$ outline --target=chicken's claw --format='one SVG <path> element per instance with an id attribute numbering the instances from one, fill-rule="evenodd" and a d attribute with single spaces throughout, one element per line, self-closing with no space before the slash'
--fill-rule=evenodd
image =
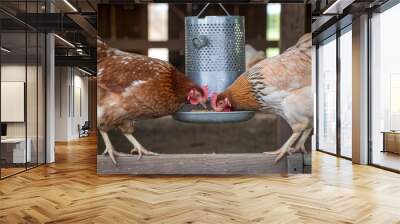
<path id="1" fill-rule="evenodd" d="M 107 152 L 114 165 L 117 165 L 118 164 L 115 158 L 116 151 L 114 150 L 112 146 L 110 147 L 106 147 L 104 153 L 103 151 L 102 155 L 105 155 Z"/>
<path id="2" fill-rule="evenodd" d="M 279 155 L 275 158 L 274 162 L 277 163 L 278 162 L 286 155 L 287 151 L 288 150 L 282 150 Z"/>
<path id="3" fill-rule="evenodd" d="M 279 154 L 281 149 L 277 149 L 279 150 L 272 151 L 262 152 L 265 154 L 275 155 Z"/>
<path id="4" fill-rule="evenodd" d="M 282 158 L 284 156 L 288 153 L 288 150 L 285 148 L 283 147 L 279 149 L 274 151 L 264 152 L 265 154 L 276 155 L 277 155 L 277 156 L 274 161 L 275 163 L 279 162 Z"/>
<path id="5" fill-rule="evenodd" d="M 118 164 L 115 158 L 114 154 L 114 150 L 113 149 L 109 149 L 108 153 L 109 151 L 109 155 L 111 159 L 115 166 L 116 165 Z"/>
<path id="6" fill-rule="evenodd" d="M 116 156 L 120 157 L 123 156 L 128 156 L 131 154 L 116 151 L 115 149 L 111 148 L 106 148 L 106 151 L 109 155 L 111 159 L 115 166 L 116 165 L 117 167 L 118 163 L 116 160 Z M 103 151 L 103 155 L 105 154 Z"/>
<path id="7" fill-rule="evenodd" d="M 296 148 L 297 147 L 293 148 L 290 148 L 288 151 L 289 154 L 300 153 L 306 154 L 307 152 L 304 145 L 300 146 Z"/>
<path id="8" fill-rule="evenodd" d="M 133 148 L 130 153 L 133 154 L 134 152 L 138 152 L 138 159 L 136 160 L 140 160 L 144 154 L 145 155 L 154 156 L 159 155 L 159 154 L 148 150 L 142 147 L 138 148 L 140 149 Z"/>

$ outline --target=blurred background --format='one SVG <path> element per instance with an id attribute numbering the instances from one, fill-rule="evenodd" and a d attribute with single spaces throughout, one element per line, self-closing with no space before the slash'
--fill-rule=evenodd
<path id="1" fill-rule="evenodd" d="M 180 4 L 150 3 L 148 4 L 113 5 L 107 4 L 98 4 L 98 34 L 108 43 L 112 46 L 128 52 L 134 52 L 168 61 L 177 67 L 180 71 L 185 71 L 184 54 L 184 40 L 185 36 L 184 21 L 184 16 L 196 16 L 206 4 Z M 267 4 L 223 4 L 231 15 L 245 16 L 246 42 L 269 57 L 275 56 L 295 43 L 302 34 L 311 30 L 311 12 L 307 13 L 307 8 L 305 4 L 292 4 L 271 3 Z M 222 9 L 216 4 L 211 4 L 201 16 L 214 15 L 225 15 Z"/>

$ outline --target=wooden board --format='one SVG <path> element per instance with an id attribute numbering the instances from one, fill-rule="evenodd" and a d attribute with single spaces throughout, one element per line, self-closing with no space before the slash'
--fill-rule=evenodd
<path id="1" fill-rule="evenodd" d="M 139 161 L 137 155 L 129 156 L 117 157 L 118 164 L 114 165 L 108 156 L 97 155 L 97 170 L 98 174 L 123 174 L 146 175 L 152 174 L 171 175 L 211 175 L 259 174 L 282 173 L 303 173 L 303 160 L 301 155 L 291 155 L 289 160 L 285 157 L 275 164 L 274 160 L 276 156 L 260 153 L 248 153 L 244 154 L 164 154 L 157 156 L 150 156 L 143 157 Z M 287 161 L 291 161 L 289 167 Z"/>

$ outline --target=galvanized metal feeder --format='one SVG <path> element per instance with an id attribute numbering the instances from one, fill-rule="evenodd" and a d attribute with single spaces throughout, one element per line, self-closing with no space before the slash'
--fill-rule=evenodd
<path id="1" fill-rule="evenodd" d="M 207 16 L 203 18 L 199 17 L 209 5 L 208 3 L 197 16 L 185 17 L 185 52 L 186 74 L 200 86 L 208 85 L 210 94 L 222 92 L 230 85 L 234 82 L 237 77 L 245 71 L 245 34 L 244 17 L 240 16 L 231 16 L 221 4 L 219 4 L 227 15 L 225 16 Z M 254 115 L 255 111 L 215 112 L 199 112 L 181 111 L 176 113 L 173 117 L 177 120 L 185 122 L 208 123 L 242 122 L 251 119 Z"/>

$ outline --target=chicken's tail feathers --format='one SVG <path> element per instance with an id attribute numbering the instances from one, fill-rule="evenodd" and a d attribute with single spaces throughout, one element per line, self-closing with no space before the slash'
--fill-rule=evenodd
<path id="1" fill-rule="evenodd" d="M 296 50 L 297 49 L 304 54 L 311 60 L 311 56 L 312 42 L 312 34 L 310 33 L 306 33 L 299 39 L 295 46 Z"/>
<path id="2" fill-rule="evenodd" d="M 97 57 L 98 61 L 107 55 L 107 52 L 110 48 L 105 42 L 101 40 L 101 37 L 97 36 Z"/>
<path id="3" fill-rule="evenodd" d="M 311 48 L 312 42 L 312 35 L 311 33 L 307 33 L 305 34 L 297 41 L 296 46 L 298 48 L 305 48 L 303 49 Z"/>
<path id="4" fill-rule="evenodd" d="M 252 46 L 248 44 L 246 44 L 245 49 L 245 53 L 246 53 L 245 57 L 246 61 L 246 70 L 247 70 L 260 61 L 264 59 L 265 59 L 265 55 L 263 51 L 258 51 Z"/>

